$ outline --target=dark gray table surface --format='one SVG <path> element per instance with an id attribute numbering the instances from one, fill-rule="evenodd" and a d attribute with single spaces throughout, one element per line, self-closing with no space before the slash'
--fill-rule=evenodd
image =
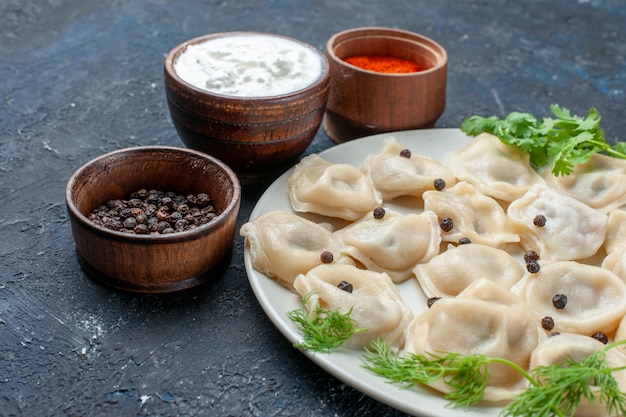
<path id="1" fill-rule="evenodd" d="M 360 26 L 396 27 L 421 33 L 440 42 L 449 53 L 447 108 L 436 127 L 456 127 L 471 114 L 502 116 L 516 110 L 549 117 L 548 104 L 557 103 L 582 116 L 592 106 L 599 108 L 606 136 L 626 138 L 626 5 L 623 0 L 471 1 L 375 0 L 241 1 L 89 0 L 0 0 L 0 416 L 271 416 L 400 416 L 404 414 L 358 392 L 322 370 L 289 344 L 264 314 L 249 286 L 243 264 L 243 240 L 236 235 L 234 258 L 225 275 L 208 286 L 179 294 L 148 296 L 115 292 L 94 283 L 83 273 L 77 261 L 64 200 L 65 181 L 80 165 L 106 152 L 135 145 L 182 145 L 171 123 L 164 95 L 162 65 L 166 52 L 184 40 L 207 33 L 236 30 L 267 31 L 291 36 L 323 49 L 328 38 L 337 31 Z M 265 186 L 244 187 L 239 225 L 246 221 Z M 306 153 L 319 151 L 334 145 L 321 129 Z"/>

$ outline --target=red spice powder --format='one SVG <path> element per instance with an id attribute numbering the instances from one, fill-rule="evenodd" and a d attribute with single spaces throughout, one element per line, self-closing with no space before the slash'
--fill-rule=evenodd
<path id="1" fill-rule="evenodd" d="M 384 73 L 405 73 L 418 72 L 422 70 L 420 66 L 411 61 L 390 56 L 382 55 L 358 55 L 345 58 L 344 61 L 350 64 L 366 70 Z"/>

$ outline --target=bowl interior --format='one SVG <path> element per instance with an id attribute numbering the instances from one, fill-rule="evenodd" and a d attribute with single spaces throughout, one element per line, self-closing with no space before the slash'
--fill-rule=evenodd
<path id="1" fill-rule="evenodd" d="M 229 210 L 234 204 L 235 195 L 238 191 L 238 183 L 236 177 L 224 164 L 217 160 L 194 151 L 162 147 L 140 147 L 110 153 L 95 159 L 78 170 L 70 181 L 68 193 L 68 205 L 86 218 L 93 209 L 109 200 L 127 198 L 130 194 L 143 188 L 176 192 L 180 194 L 208 193 L 212 200 L 213 206 L 221 213 Z"/>
<path id="2" fill-rule="evenodd" d="M 329 41 L 329 54 L 334 58 L 339 60 L 345 65 L 351 65 L 342 60 L 351 56 L 360 55 L 385 55 L 407 60 L 415 63 L 423 69 L 419 72 L 400 75 L 413 75 L 443 67 L 447 64 L 447 56 L 445 50 L 435 42 L 426 37 L 408 32 L 383 29 L 365 29 L 361 30 L 349 31 L 338 34 Z"/>
<path id="3" fill-rule="evenodd" d="M 296 39 L 276 34 L 267 33 L 261 32 L 236 31 L 232 32 L 223 32 L 210 34 L 191 39 L 178 45 L 171 50 L 165 58 L 164 67 L 166 74 L 176 82 L 189 89 L 191 94 L 197 94 L 203 96 L 212 97 L 216 100 L 220 100 L 231 101 L 248 107 L 255 112 L 255 108 L 274 101 L 279 101 L 284 97 L 299 95 L 308 90 L 314 90 L 319 83 L 324 83 L 328 77 L 329 70 L 327 60 L 325 56 L 321 51 L 306 43 Z M 198 87 L 187 81 L 177 73 L 176 68 L 177 61 L 189 46 L 201 44 L 219 38 L 229 38 L 238 36 L 258 36 L 285 40 L 309 51 L 319 59 L 320 69 L 318 76 L 308 84 L 296 90 L 275 94 L 248 96 L 232 95 L 224 94 Z"/>

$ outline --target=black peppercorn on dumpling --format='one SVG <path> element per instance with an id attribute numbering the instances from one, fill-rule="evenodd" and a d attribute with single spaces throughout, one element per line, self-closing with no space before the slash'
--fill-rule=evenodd
<path id="1" fill-rule="evenodd" d="M 331 231 L 321 225 L 288 212 L 280 211 L 272 211 L 242 225 L 240 232 L 249 247 L 249 251 L 253 268 L 273 279 L 293 292 L 293 282 L 298 274 L 305 273 L 312 268 L 324 262 L 330 262 L 321 255 L 333 254 L 332 262 L 340 262 L 340 255 L 339 244 L 333 236 Z"/>
<path id="2" fill-rule="evenodd" d="M 423 193 L 424 209 L 436 213 L 440 219 L 451 219 L 451 228 L 445 230 L 442 234 L 442 241 L 457 242 L 462 238 L 468 238 L 473 242 L 496 247 L 502 247 L 511 242 L 518 242 L 520 238 L 507 227 L 506 215 L 504 210 L 496 200 L 484 194 L 467 182 L 459 182 L 452 187 L 448 187 L 441 191 L 427 191 Z"/>
<path id="3" fill-rule="evenodd" d="M 404 344 L 407 325 L 413 319 L 413 314 L 403 301 L 399 291 L 386 273 L 381 273 L 360 269 L 354 266 L 341 264 L 331 264 L 317 266 L 305 274 L 299 275 L 294 282 L 294 286 L 300 296 L 308 296 L 306 306 L 308 312 L 314 312 L 317 304 L 329 310 L 338 310 L 343 315 L 352 309 L 351 317 L 356 321 L 358 328 L 365 328 L 366 331 L 353 334 L 344 344 L 345 347 L 359 349 L 367 346 L 373 341 L 380 337 L 390 346 L 396 349 L 401 349 Z M 351 285 L 353 291 L 349 292 L 341 288 L 347 284 Z"/>
<path id="4" fill-rule="evenodd" d="M 431 212 L 401 214 L 386 209 L 384 216 L 380 218 L 376 218 L 374 213 L 370 213 L 358 221 L 334 233 L 342 245 L 341 249 L 342 253 L 356 260 L 370 270 L 388 273 L 394 283 L 401 283 L 410 277 L 416 264 L 428 261 L 439 252 L 441 240 L 440 230 L 437 215 Z"/>
<path id="5" fill-rule="evenodd" d="M 383 200 L 387 201 L 400 196 L 413 196 L 420 197 L 424 191 L 433 190 L 435 180 L 439 179 L 443 180 L 446 186 L 452 186 L 456 183 L 456 179 L 448 167 L 437 160 L 423 155 L 407 152 L 405 147 L 392 136 L 385 140 L 381 153 L 369 155 L 364 162 L 361 169 L 370 179 L 377 190 L 381 193 Z"/>
<path id="6" fill-rule="evenodd" d="M 507 359 L 526 369 L 529 363 L 531 353 L 538 343 L 540 332 L 529 308 L 522 299 L 507 289 L 485 278 L 481 278 L 470 285 L 456 297 L 438 299 L 427 309 L 418 314 L 408 328 L 405 349 L 407 353 L 420 354 L 450 352 L 468 355 L 477 354 Z M 499 401 L 510 400 L 526 386 L 527 382 L 519 373 L 508 366 L 494 363 L 488 365 L 489 376 L 484 396 L 485 401 Z M 433 383 L 432 387 L 445 393 L 451 389 L 445 382 Z"/>
<path id="7" fill-rule="evenodd" d="M 528 273 L 523 277 L 515 291 L 529 305 L 535 316 L 536 321 L 540 322 L 543 317 L 550 316 L 554 321 L 554 327 L 551 331 L 590 335 L 600 331 L 606 334 L 611 334 L 617 327 L 621 319 L 626 313 L 626 283 L 612 272 L 601 267 L 579 263 L 574 261 L 562 261 L 558 262 L 542 262 L 540 271 L 534 274 Z M 554 298 L 556 294 L 561 296 L 558 300 Z"/>
<path id="8" fill-rule="evenodd" d="M 510 229 L 519 234 L 521 243 L 525 250 L 533 250 L 539 254 L 541 259 L 555 261 L 578 260 L 593 256 L 603 244 L 607 229 L 607 215 L 587 205 L 560 191 L 544 186 L 538 185 L 531 188 L 526 194 L 510 204 L 507 211 L 507 217 Z M 544 217 L 546 221 L 539 227 L 534 220 L 539 215 Z"/>

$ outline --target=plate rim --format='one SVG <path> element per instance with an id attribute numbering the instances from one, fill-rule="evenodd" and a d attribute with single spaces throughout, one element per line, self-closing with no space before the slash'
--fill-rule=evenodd
<path id="1" fill-rule="evenodd" d="M 329 353 L 312 352 L 308 350 L 298 349 L 305 356 L 327 372 L 358 391 L 402 412 L 421 417 L 452 417 L 462 415 L 466 417 L 497 416 L 503 407 L 492 405 L 477 405 L 465 409 L 453 408 L 443 395 L 432 392 L 426 387 L 418 386 L 407 389 L 399 385 L 390 383 L 383 378 L 373 374 L 361 366 L 356 371 L 351 359 L 349 369 L 339 366 L 335 363 L 358 354 L 359 360 L 363 353 L 352 349 L 339 348 Z M 406 140 L 419 142 L 427 140 L 431 142 L 449 136 L 446 140 L 458 139 L 463 141 L 460 146 L 467 144 L 473 139 L 457 128 L 434 128 L 391 132 L 373 135 L 335 145 L 315 153 L 324 159 L 331 155 L 333 160 L 347 149 L 364 145 L 368 146 L 377 145 L 380 152 L 386 138 L 393 136 L 401 143 Z M 272 323 L 290 343 L 296 344 L 300 337 L 296 325 L 289 321 L 285 311 L 281 312 L 271 301 L 264 286 L 274 287 L 278 291 L 289 293 L 287 289 L 253 268 L 248 246 L 244 242 L 244 264 L 249 283 L 257 300 Z M 272 196 L 272 192 L 284 184 L 293 171 L 295 164 L 272 182 L 263 193 L 253 208 L 248 221 L 252 221 L 268 211 L 263 210 Z M 438 152 L 437 159 L 445 164 L 444 153 Z M 374 386 L 366 381 L 375 377 Z M 419 403 L 419 399 L 427 401 L 422 407 Z M 369 377 L 365 379 L 361 378 L 365 372 Z M 460 148 L 449 148 L 446 153 Z M 294 212 L 290 205 L 288 211 Z M 283 191 L 286 198 L 286 187 Z M 267 281 L 261 282 L 261 277 Z M 296 298 L 297 294 L 291 292 Z"/>

